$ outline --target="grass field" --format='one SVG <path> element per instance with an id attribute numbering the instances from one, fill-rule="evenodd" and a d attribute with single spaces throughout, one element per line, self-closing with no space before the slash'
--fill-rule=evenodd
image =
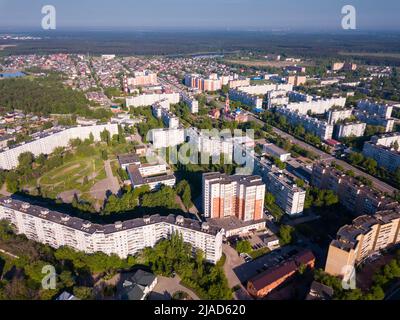
<path id="1" fill-rule="evenodd" d="M 102 145 L 100 149 L 97 145 L 93 152 L 87 155 L 81 154 L 75 152 L 63 165 L 47 172 L 38 179 L 37 183 L 41 188 L 43 194 L 51 198 L 57 198 L 60 193 L 78 191 L 82 199 L 91 200 L 90 189 L 99 181 L 106 179 L 106 174 L 104 166 L 105 162 L 101 156 L 101 149 L 106 150 L 108 154 L 108 159 L 112 160 L 113 173 L 116 177 L 116 169 L 115 165 L 119 163 L 116 160 L 117 154 L 125 153 L 130 151 L 130 146 L 127 144 L 122 144 L 114 147 Z"/>
<path id="2" fill-rule="evenodd" d="M 104 167 L 104 162 L 99 155 L 95 155 L 92 157 L 87 158 L 75 157 L 62 166 L 54 169 L 43 175 L 38 181 L 43 191 L 55 197 L 61 192 L 71 190 L 78 190 L 83 193 L 88 192 L 95 183 L 106 178 L 106 175 Z M 87 181 L 84 181 L 85 177 L 87 177 Z"/>

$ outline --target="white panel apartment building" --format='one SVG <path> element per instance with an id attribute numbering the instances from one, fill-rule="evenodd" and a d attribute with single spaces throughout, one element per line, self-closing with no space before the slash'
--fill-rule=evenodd
<path id="1" fill-rule="evenodd" d="M 284 108 L 279 108 L 275 111 L 287 117 L 289 123 L 293 125 L 302 125 L 306 131 L 310 132 L 319 137 L 323 140 L 327 140 L 332 138 L 334 126 L 327 123 L 327 122 L 319 120 L 315 118 L 310 117 L 306 115 L 298 114 L 300 113 Z"/>
<path id="2" fill-rule="evenodd" d="M 248 105 L 256 108 L 261 109 L 263 105 L 263 98 L 259 97 L 258 95 L 254 95 L 244 92 L 241 91 L 237 89 L 230 89 L 229 92 L 229 98 L 235 101 L 238 101 L 246 105 Z"/>
<path id="3" fill-rule="evenodd" d="M 182 128 L 170 129 L 166 128 L 166 129 L 161 128 L 159 129 L 152 129 L 149 133 L 150 140 L 152 143 L 153 148 L 157 149 L 170 147 L 175 146 L 182 144 L 185 140 L 185 130 Z"/>
<path id="4" fill-rule="evenodd" d="M 36 156 L 43 154 L 50 154 L 58 147 L 67 147 L 71 139 L 75 139 L 79 138 L 83 140 L 89 138 L 90 134 L 93 134 L 95 141 L 100 141 L 100 133 L 105 130 L 109 131 L 111 135 L 118 134 L 118 125 L 109 123 L 109 124 L 89 126 L 80 126 L 69 128 L 59 128 L 51 130 L 47 132 L 36 135 L 32 141 L 9 148 L 0 153 L 0 169 L 10 170 L 18 166 L 18 159 L 19 155 L 26 152 L 30 152 Z"/>
<path id="5" fill-rule="evenodd" d="M 163 100 L 167 100 L 171 104 L 176 104 L 180 102 L 180 97 L 179 93 L 163 93 L 159 94 L 155 93 L 156 94 L 144 94 L 134 97 L 130 97 L 126 98 L 126 105 L 127 107 L 131 107 L 150 106 L 159 101 Z"/>
<path id="6" fill-rule="evenodd" d="M 394 118 L 391 118 L 393 109 L 392 105 L 385 104 L 385 105 L 372 102 L 367 100 L 363 100 L 358 102 L 357 106 L 357 110 L 355 113 L 355 115 L 360 121 L 365 122 L 370 125 L 374 125 L 381 126 L 385 127 L 385 132 L 389 132 L 393 131 L 395 120 Z"/>
<path id="7" fill-rule="evenodd" d="M 213 136 L 207 135 L 203 133 L 195 128 L 188 128 L 186 131 L 186 135 L 190 144 L 196 148 L 198 152 L 208 154 L 211 156 L 215 156 L 226 155 L 232 158 L 233 152 L 233 144 L 232 139 L 228 140 L 225 140 L 221 137 L 217 136 Z"/>
<path id="8" fill-rule="evenodd" d="M 373 136 L 369 142 L 365 142 L 364 146 L 363 151 L 364 156 L 375 159 L 380 167 L 383 167 L 390 171 L 394 172 L 400 165 L 400 148 L 396 149 L 394 148 L 396 141 L 398 146 L 400 146 L 400 133 L 393 133 L 380 136 Z"/>
<path id="9" fill-rule="evenodd" d="M 214 264 L 222 257 L 222 230 L 194 220 L 186 219 L 180 216 L 176 217 L 172 215 L 165 217 L 157 215 L 105 225 L 94 224 L 90 222 L 41 207 L 28 204 L 18 200 L 9 198 L 1 198 L 0 203 L 0 220 L 6 220 L 15 226 L 17 233 L 26 235 L 30 239 L 57 248 L 65 246 L 88 253 L 102 252 L 109 255 L 113 253 L 124 259 L 129 255 L 134 255 L 146 247 L 153 247 L 158 241 L 168 238 L 174 233 L 178 233 L 182 235 L 184 242 L 191 244 L 193 248 L 200 249 L 204 252 L 206 260 Z"/>
<path id="10" fill-rule="evenodd" d="M 378 116 L 386 119 L 391 118 L 393 110 L 393 106 L 392 105 L 384 104 L 386 105 L 376 103 L 366 100 L 362 100 L 357 103 L 357 109 L 360 111 L 364 111 L 369 114 L 372 115 L 376 115 Z"/>
<path id="11" fill-rule="evenodd" d="M 303 213 L 306 194 L 306 191 L 298 187 L 295 183 L 289 176 L 285 175 L 281 172 L 277 171 L 272 171 L 267 174 L 267 184 L 268 191 L 272 193 L 278 206 L 283 209 L 285 213 L 292 216 L 294 215 L 298 215 Z"/>
<path id="12" fill-rule="evenodd" d="M 307 114 L 309 111 L 313 114 L 323 114 L 335 106 L 344 107 L 346 103 L 346 98 L 339 97 L 339 98 L 322 99 L 318 99 L 310 101 L 305 101 L 290 103 L 284 107 L 292 111 L 296 111 L 300 114 Z"/>
<path id="13" fill-rule="evenodd" d="M 152 105 L 152 114 L 156 117 L 162 119 L 162 120 L 167 127 L 171 129 L 175 129 L 179 127 L 179 118 L 173 114 L 170 110 L 170 105 L 167 100 L 162 100 Z"/>
<path id="14" fill-rule="evenodd" d="M 359 137 L 363 136 L 366 128 L 366 123 L 363 123 L 360 122 L 356 123 L 351 123 L 336 125 L 335 132 L 335 137 L 338 139 L 346 137 Z"/>
<path id="15" fill-rule="evenodd" d="M 289 84 L 267 84 L 263 85 L 247 86 L 237 88 L 237 90 L 250 94 L 255 95 L 265 95 L 269 92 L 276 91 L 284 91 L 288 92 L 293 90 L 293 85 Z"/>
<path id="16" fill-rule="evenodd" d="M 181 92 L 181 97 L 182 101 L 186 103 L 189 106 L 191 114 L 192 113 L 198 113 L 199 109 L 199 102 L 195 99 L 194 98 L 182 93 Z"/>
<path id="17" fill-rule="evenodd" d="M 229 95 L 232 100 L 239 101 L 247 105 L 255 107 L 259 109 L 262 108 L 264 98 L 260 97 L 267 94 L 271 94 L 270 98 L 273 100 L 272 102 L 276 104 L 283 104 L 288 102 L 287 97 L 282 97 L 283 94 L 289 91 L 293 90 L 293 85 L 287 84 L 268 84 L 264 85 L 248 86 L 240 87 L 236 88 L 229 91 Z M 276 94 L 273 93 L 276 92 Z"/>
<path id="18" fill-rule="evenodd" d="M 353 109 L 343 109 L 339 110 L 330 110 L 328 114 L 328 123 L 332 125 L 333 125 L 342 120 L 343 120 L 347 119 L 351 117 L 353 113 Z"/>

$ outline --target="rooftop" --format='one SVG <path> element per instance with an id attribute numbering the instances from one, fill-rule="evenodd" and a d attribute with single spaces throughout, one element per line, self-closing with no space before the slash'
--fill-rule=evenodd
<path id="1" fill-rule="evenodd" d="M 18 211 L 49 221 L 62 225 L 69 228 L 91 234 L 98 233 L 110 234 L 124 230 L 132 229 L 152 224 L 160 223 L 164 223 L 181 226 L 185 228 L 215 235 L 220 232 L 219 228 L 212 226 L 208 226 L 205 229 L 205 225 L 196 220 L 188 219 L 178 216 L 171 215 L 167 216 L 161 216 L 158 214 L 124 221 L 113 224 L 95 224 L 89 221 L 67 215 L 57 211 L 53 211 L 41 206 L 33 205 L 26 202 L 8 197 L 0 198 L 0 206 Z"/>

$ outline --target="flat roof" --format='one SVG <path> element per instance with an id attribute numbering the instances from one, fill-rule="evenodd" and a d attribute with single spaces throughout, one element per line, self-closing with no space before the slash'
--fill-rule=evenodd
<path id="1" fill-rule="evenodd" d="M 231 217 L 220 218 L 222 219 L 217 219 L 213 218 L 207 219 L 207 222 L 211 225 L 215 226 L 219 228 L 223 228 L 225 230 L 229 231 L 246 227 L 254 225 L 265 222 L 266 220 L 265 218 L 257 220 L 243 221 L 234 216 L 229 216 Z"/>
<path id="2" fill-rule="evenodd" d="M 115 223 L 116 224 L 96 224 L 86 220 L 68 215 L 57 211 L 47 209 L 47 208 L 35 205 L 16 199 L 9 197 L 0 198 L 0 206 L 18 211 L 49 221 L 77 230 L 92 234 L 97 233 L 112 234 L 112 233 L 144 226 L 157 223 L 166 223 L 181 226 L 193 230 L 214 235 L 216 235 L 221 229 L 210 225 L 207 231 L 202 228 L 202 223 L 196 220 L 188 219 L 181 216 L 176 216 L 172 215 L 166 216 L 161 216 L 157 214 Z"/>

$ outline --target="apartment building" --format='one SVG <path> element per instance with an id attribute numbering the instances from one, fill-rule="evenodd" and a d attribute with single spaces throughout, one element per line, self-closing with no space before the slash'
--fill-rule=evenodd
<path id="1" fill-rule="evenodd" d="M 354 109 L 332 109 L 334 110 L 329 110 L 328 115 L 328 124 L 334 125 L 335 124 L 340 121 L 350 118 L 352 116 L 353 112 Z"/>
<path id="2" fill-rule="evenodd" d="M 185 77 L 184 81 L 185 85 L 189 87 L 190 88 L 195 88 L 202 92 L 204 91 L 209 92 L 217 91 L 222 89 L 223 82 L 221 78 L 220 78 L 216 75 L 210 75 L 207 79 L 202 76 L 198 74 L 186 74 Z"/>
<path id="3" fill-rule="evenodd" d="M 357 68 L 357 64 L 346 62 L 335 62 L 334 64 L 333 62 L 332 69 L 334 71 L 355 71 Z"/>
<path id="4" fill-rule="evenodd" d="M 327 259 L 325 267 L 325 272 L 335 276 L 343 276 L 348 273 L 350 267 L 356 266 L 374 253 L 391 246 L 400 243 L 400 212 L 398 204 L 395 209 L 380 211 L 373 215 L 368 215 L 360 216 L 353 220 L 352 225 L 346 225 L 339 229 L 336 239 L 332 241 L 329 247 Z"/>
<path id="5" fill-rule="evenodd" d="M 340 124 L 336 125 L 334 131 L 334 135 L 336 139 L 339 139 L 347 137 L 359 137 L 363 136 L 366 128 L 366 123 L 356 122 L 358 123 L 352 123 Z"/>
<path id="6" fill-rule="evenodd" d="M 269 92 L 276 91 L 287 91 L 285 92 L 293 91 L 293 85 L 289 84 L 266 84 L 262 85 L 257 85 L 240 87 L 236 88 L 238 90 L 242 92 L 244 92 L 251 95 L 259 95 L 257 96 L 265 95 Z"/>
<path id="7" fill-rule="evenodd" d="M 179 126 L 179 118 L 173 114 L 170 110 L 170 106 L 168 102 L 168 100 L 161 100 L 163 101 L 159 101 L 152 105 L 152 114 L 156 117 L 162 119 L 163 122 L 168 128 L 173 129 L 177 129 Z"/>
<path id="8" fill-rule="evenodd" d="M 238 101 L 246 105 L 248 105 L 256 108 L 261 109 L 263 105 L 263 100 L 264 99 L 259 96 L 240 91 L 241 90 L 235 89 L 230 89 L 229 92 L 229 98 L 235 101 Z"/>
<path id="9" fill-rule="evenodd" d="M 187 104 L 189 106 L 190 112 L 194 114 L 199 112 L 199 102 L 194 98 L 188 95 L 181 93 L 181 100 Z"/>
<path id="10" fill-rule="evenodd" d="M 305 190 L 297 186 L 293 179 L 279 171 L 273 170 L 266 175 L 267 183 L 266 182 L 267 189 L 270 193 L 274 195 L 276 204 L 287 214 L 291 216 L 299 215 L 303 213 L 306 194 Z"/>
<path id="11" fill-rule="evenodd" d="M 124 80 L 124 85 L 126 89 L 129 86 L 137 87 L 142 86 L 156 85 L 158 83 L 157 78 L 157 74 L 152 72 L 148 70 L 143 70 L 145 71 L 138 71 L 134 73 L 134 77 L 125 77 Z"/>
<path id="12" fill-rule="evenodd" d="M 235 143 L 234 145 L 235 155 L 235 159 L 242 159 L 242 163 L 246 163 L 246 167 L 252 167 L 252 174 L 260 176 L 265 184 L 268 192 L 272 193 L 274 196 L 277 204 L 286 214 L 293 215 L 301 214 L 304 210 L 305 190 L 297 186 L 285 170 L 280 170 L 270 161 L 264 158 L 260 158 L 254 153 L 254 149 Z M 271 176 L 270 173 L 274 173 Z M 241 157 L 239 157 L 239 152 Z"/>
<path id="13" fill-rule="evenodd" d="M 172 215 L 167 216 L 153 215 L 126 221 L 103 225 L 97 224 L 42 207 L 7 197 L 0 199 L 0 220 L 6 220 L 14 226 L 18 234 L 23 234 L 30 239 L 57 248 L 64 246 L 68 246 L 76 250 L 88 253 L 102 252 L 109 255 L 115 254 L 124 259 L 129 255 L 134 255 L 146 247 L 152 247 L 159 241 L 170 237 L 174 232 L 182 235 L 184 242 L 190 244 L 193 248 L 202 250 L 207 261 L 215 264 L 222 257 L 222 231 L 205 223 L 202 224 L 196 220 L 185 219 L 181 216 L 176 217 Z"/>
<path id="14" fill-rule="evenodd" d="M 306 94 L 301 93 L 296 91 L 292 91 L 288 94 L 291 103 L 292 102 L 311 102 L 313 98 L 313 96 Z"/>
<path id="15" fill-rule="evenodd" d="M 302 125 L 306 131 L 310 132 L 315 135 L 319 137 L 323 140 L 327 140 L 332 138 L 334 126 L 329 124 L 325 121 L 320 120 L 299 113 L 286 108 L 279 108 L 275 111 L 286 117 L 289 123 L 293 125 Z"/>
<path id="16" fill-rule="evenodd" d="M 359 121 L 364 122 L 369 125 L 378 126 L 384 127 L 386 133 L 387 132 L 392 132 L 394 129 L 395 119 L 393 118 L 385 118 L 375 114 L 369 114 L 368 112 L 364 111 L 358 111 L 358 110 L 354 112 L 354 115 Z"/>
<path id="17" fill-rule="evenodd" d="M 105 130 L 109 131 L 111 135 L 118 134 L 118 125 L 109 123 L 108 124 L 88 126 L 80 126 L 67 128 L 63 127 L 58 127 L 32 135 L 33 140 L 28 142 L 17 145 L 10 148 L 4 148 L 2 152 L 0 152 L 0 168 L 6 170 L 10 170 L 18 166 L 18 158 L 21 153 L 30 152 L 35 156 L 39 156 L 41 154 L 50 154 L 58 147 L 68 147 L 70 140 L 79 138 L 83 140 L 89 138 L 92 133 L 95 141 L 100 141 L 100 133 Z"/>
<path id="18" fill-rule="evenodd" d="M 155 102 L 156 103 L 152 104 L 152 112 L 153 116 L 157 118 L 161 118 L 162 116 L 162 111 L 164 110 L 169 111 L 170 109 L 170 104 L 168 100 L 166 99 Z"/>
<path id="19" fill-rule="evenodd" d="M 185 130 L 182 128 L 176 128 L 172 129 L 166 128 L 162 128 L 158 129 L 152 129 L 149 133 L 149 137 L 154 149 L 166 148 L 182 144 L 185 140 Z"/>
<path id="20" fill-rule="evenodd" d="M 385 168 L 393 173 L 400 165 L 400 133 L 394 133 L 392 134 L 387 134 L 379 136 L 373 136 L 369 142 L 364 142 L 363 153 L 364 157 L 372 158 L 378 162 L 378 166 Z"/>
<path id="21" fill-rule="evenodd" d="M 388 119 L 391 118 L 393 110 L 393 105 L 375 103 L 367 100 L 362 100 L 357 103 L 357 109 L 360 111 L 364 111 L 371 115 L 376 115 L 382 118 Z"/>
<path id="22" fill-rule="evenodd" d="M 239 79 L 234 79 L 229 81 L 229 88 L 235 88 L 245 86 L 250 86 L 250 78 L 237 78 Z"/>
<path id="23" fill-rule="evenodd" d="M 306 101 L 294 102 L 288 104 L 284 107 L 292 111 L 296 111 L 300 114 L 305 115 L 309 113 L 314 114 L 323 114 L 330 110 L 331 108 L 335 107 L 339 107 L 343 108 L 346 103 L 346 98 L 338 97 L 340 98 L 332 98 L 328 99 L 316 98 L 310 101 Z"/>
<path id="24" fill-rule="evenodd" d="M 128 97 L 126 99 L 126 107 L 130 107 L 151 106 L 152 105 L 159 101 L 166 100 L 171 104 L 176 104 L 180 102 L 180 94 L 178 93 L 173 92 L 171 93 L 161 93 L 143 94 L 138 96 Z"/>
<path id="25" fill-rule="evenodd" d="M 265 190 L 265 186 L 260 176 L 247 176 L 237 175 L 229 176 L 225 174 L 217 173 L 205 173 L 202 179 L 202 195 L 204 216 L 207 218 L 224 218 L 233 216 L 243 221 L 259 220 L 263 218 Z"/>
<path id="26" fill-rule="evenodd" d="M 224 156 L 231 160 L 233 153 L 233 143 L 231 139 L 225 139 L 219 135 L 206 134 L 206 133 L 199 131 L 195 128 L 190 128 L 186 130 L 186 135 L 187 139 L 191 146 L 195 148 L 198 152 L 203 154 L 207 154 L 211 156 Z"/>
<path id="27" fill-rule="evenodd" d="M 295 86 L 300 86 L 306 83 L 307 81 L 307 77 L 305 76 L 293 75 L 291 75 L 287 77 L 287 83 L 292 85 Z"/>
<path id="28" fill-rule="evenodd" d="M 391 207 L 397 203 L 377 191 L 362 184 L 358 180 L 343 173 L 335 168 L 324 163 L 314 163 L 312 175 L 312 185 L 320 189 L 332 190 L 338 197 L 341 204 L 350 211 L 359 214 L 374 214 L 380 210 Z"/>

